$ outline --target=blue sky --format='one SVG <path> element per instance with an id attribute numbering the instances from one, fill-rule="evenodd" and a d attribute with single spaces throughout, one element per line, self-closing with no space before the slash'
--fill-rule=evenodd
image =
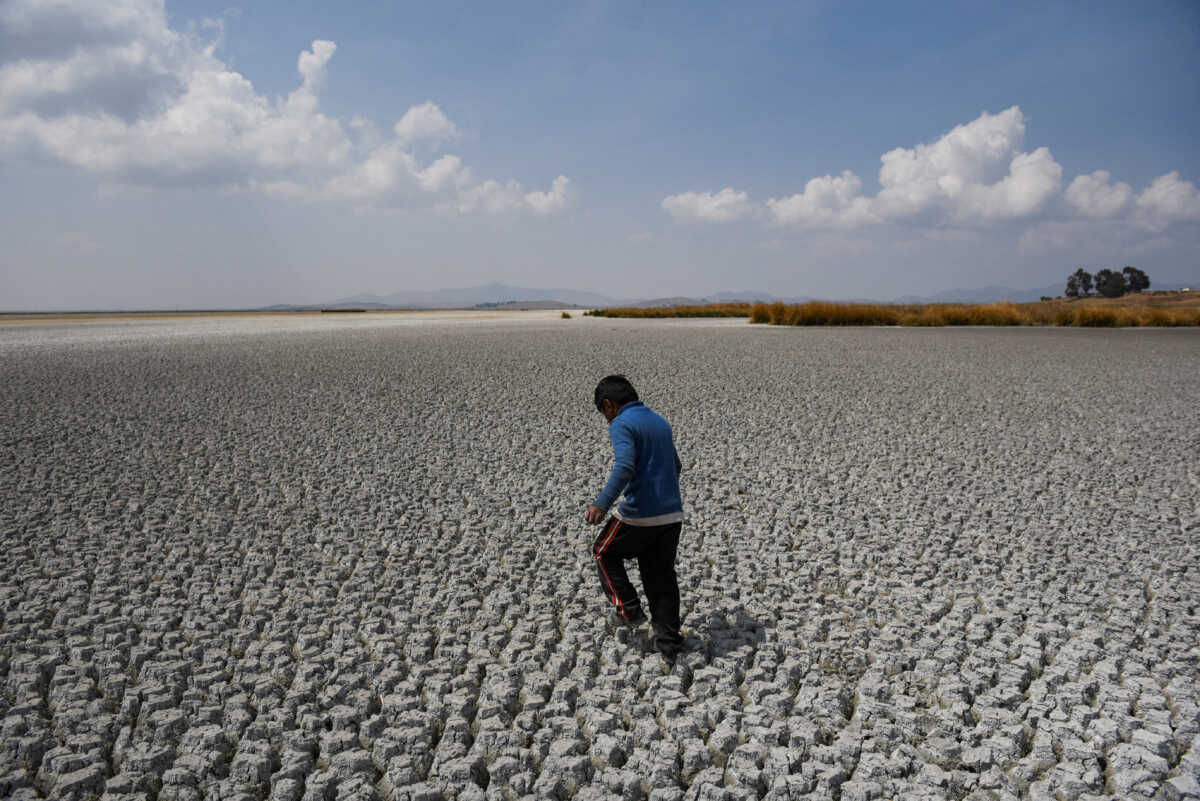
<path id="1" fill-rule="evenodd" d="M 397 4 L 108 2 L 3 0 L 0 11 L 0 308 L 247 306 L 490 282 L 589 289 L 624 297 L 754 288 L 782 294 L 876 298 L 992 284 L 1034 288 L 1059 282 L 1076 267 L 1139 265 L 1160 283 L 1191 283 L 1200 278 L 1200 7 L 1193 2 L 1127 3 L 625 3 Z"/>

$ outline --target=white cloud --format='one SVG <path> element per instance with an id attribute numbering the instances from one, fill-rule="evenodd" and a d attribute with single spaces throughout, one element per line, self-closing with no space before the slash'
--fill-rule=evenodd
<path id="1" fill-rule="evenodd" d="M 455 206 L 458 211 L 466 213 L 477 211 L 492 215 L 498 215 L 522 211 L 531 211 L 538 215 L 547 215 L 560 211 L 566 207 L 569 201 L 570 191 L 569 180 L 564 176 L 557 176 L 548 192 L 537 191 L 525 192 L 519 182 L 511 181 L 502 184 L 496 181 L 487 181 L 475 186 L 469 187 L 458 192 Z"/>
<path id="2" fill-rule="evenodd" d="M 1031 153 L 1018 153 L 1013 156 L 1007 176 L 993 184 L 967 183 L 962 189 L 962 202 L 953 207 L 953 214 L 960 219 L 1005 219 L 1028 218 L 1039 212 L 1061 188 L 1062 170 L 1047 148 L 1042 147 Z"/>
<path id="3" fill-rule="evenodd" d="M 1133 192 L 1129 184 L 1122 182 L 1112 184 L 1110 172 L 1098 170 L 1090 174 L 1077 176 L 1066 189 L 1067 201 L 1084 216 L 1092 218 L 1109 218 L 1115 216 L 1128 208 Z"/>
<path id="4" fill-rule="evenodd" d="M 480 211 L 492 215 L 499 215 L 516 211 L 521 207 L 523 198 L 522 188 L 518 182 L 512 181 L 505 183 L 489 180 L 459 193 L 456 205 L 457 209 L 462 212 Z"/>
<path id="5" fill-rule="evenodd" d="M 52 114 L 79 107 L 101 109 L 128 120 L 154 103 L 162 94 L 179 87 L 178 73 L 186 62 L 203 51 L 190 47 L 185 38 L 167 28 L 162 2 L 105 2 L 101 0 L 79 0 L 75 2 L 48 2 L 44 0 L 10 0 L 0 7 L 0 115 L 24 108 Z"/>
<path id="6" fill-rule="evenodd" d="M 828 175 L 810 180 L 802 193 L 779 199 L 768 199 L 767 206 L 772 220 L 781 225 L 805 224 L 815 226 L 853 226 L 878 221 L 870 207 L 870 200 L 861 196 L 862 181 L 849 169 L 837 177 Z"/>
<path id="7" fill-rule="evenodd" d="M 398 142 L 393 141 L 384 144 L 371 151 L 367 157 L 331 178 L 318 192 L 327 196 L 349 199 L 367 205 L 394 205 L 403 198 L 412 195 L 419 184 L 420 167 L 412 154 L 406 152 Z"/>
<path id="8" fill-rule="evenodd" d="M 517 193 L 518 203 L 496 201 L 496 187 L 520 186 L 514 182 L 473 184 L 471 173 L 458 156 L 442 153 L 424 165 L 408 148 L 412 142 L 452 139 L 459 131 L 437 105 L 428 101 L 410 108 L 393 127 L 394 138 L 383 139 L 371 122 L 357 115 L 345 123 L 321 112 L 319 98 L 336 45 L 320 38 L 298 56 L 296 68 L 301 84 L 285 98 L 272 100 L 258 93 L 250 81 L 214 56 L 215 43 L 200 42 L 170 29 L 162 0 L 11 0 L 0 7 L 0 157 L 34 158 L 69 164 L 109 182 L 148 184 L 215 184 L 243 187 L 290 197 L 348 201 L 360 204 L 520 210 L 541 215 L 565 208 L 568 183 L 563 177 L 545 192 Z"/>
<path id="9" fill-rule="evenodd" d="M 547 192 L 537 191 L 529 192 L 524 196 L 525 201 L 536 214 L 543 216 L 555 213 L 565 208 L 570 200 L 570 182 L 564 175 L 559 175 L 552 183 L 551 190 Z"/>
<path id="10" fill-rule="evenodd" d="M 302 90 L 314 96 L 325 78 L 326 67 L 336 50 L 336 44 L 330 41 L 320 40 L 314 40 L 312 44 L 312 50 L 301 53 L 298 59 L 297 70 L 303 78 Z"/>
<path id="11" fill-rule="evenodd" d="M 687 192 L 666 197 L 661 201 L 661 207 L 677 221 L 682 222 L 702 221 L 709 222 L 731 222 L 751 214 L 752 209 L 747 193 L 736 191 L 729 186 L 715 193 L 709 192 L 701 193 Z"/>
<path id="12" fill-rule="evenodd" d="M 1181 179 L 1178 173 L 1174 171 L 1156 178 L 1136 199 L 1136 204 L 1141 220 L 1152 228 L 1160 229 L 1172 222 L 1191 222 L 1200 221 L 1200 191 L 1192 182 Z"/>
<path id="13" fill-rule="evenodd" d="M 837 175 L 828 174 L 808 181 L 801 193 L 765 200 L 766 218 L 777 225 L 836 229 L 905 221 L 930 227 L 980 226 L 1001 221 L 1023 220 L 1038 224 L 1066 211 L 1076 218 L 1135 219 L 1143 228 L 1160 229 L 1172 223 L 1200 220 L 1200 190 L 1174 172 L 1158 178 L 1135 199 L 1129 184 L 1111 181 L 1110 173 L 1102 170 L 1076 177 L 1067 188 L 1063 204 L 1063 170 L 1046 146 L 1026 152 L 1023 148 L 1027 120 L 1018 106 L 993 114 L 985 112 L 971 122 L 959 125 L 932 142 L 891 150 L 881 156 L 878 193 L 865 195 L 861 179 L 849 169 Z M 756 206 L 746 195 L 727 188 L 715 194 L 690 192 L 665 198 L 661 206 L 678 220 L 723 222 L 752 214 Z"/>
<path id="14" fill-rule="evenodd" d="M 879 176 L 881 189 L 873 204 L 880 218 L 894 219 L 917 215 L 936 207 L 955 218 L 969 216 L 964 208 L 966 197 L 991 184 L 1002 180 L 1018 154 L 1025 132 L 1025 119 L 1019 108 L 1015 106 L 994 115 L 984 112 L 975 121 L 957 126 L 932 143 L 920 144 L 911 149 L 897 148 L 882 155 Z"/>
<path id="15" fill-rule="evenodd" d="M 394 126 L 394 131 L 397 137 L 405 142 L 423 139 L 449 139 L 458 136 L 458 130 L 436 104 L 428 102 L 410 108 Z"/>
<path id="16" fill-rule="evenodd" d="M 874 197 L 862 194 L 862 180 L 850 170 L 809 180 L 803 192 L 765 201 L 769 219 L 778 225 L 837 228 L 847 228 L 907 219 L 923 219 L 930 223 L 970 223 L 1030 217 L 1042 210 L 1061 188 L 1062 170 L 1046 147 L 1027 153 L 1020 150 L 1025 132 L 1025 117 L 1016 106 L 994 115 L 985 112 L 973 122 L 957 126 L 932 143 L 890 150 L 881 157 L 880 190 Z M 712 194 L 685 193 L 664 199 L 662 207 L 678 218 L 721 221 L 732 218 L 712 210 Z M 749 214 L 752 207 L 745 193 L 739 193 L 737 217 Z"/>
<path id="17" fill-rule="evenodd" d="M 452 187 L 463 187 L 469 185 L 471 178 L 469 169 L 464 166 L 461 159 L 455 155 L 447 155 L 440 158 L 424 169 L 417 173 L 418 180 L 423 189 L 434 192 L 439 192 Z"/>
<path id="18" fill-rule="evenodd" d="M 836 178 L 829 175 L 809 181 L 803 193 L 767 203 L 774 221 L 780 224 L 828 227 L 850 227 L 923 216 L 930 222 L 970 222 L 1028 217 L 1040 211 L 1060 188 L 1062 170 L 1046 147 L 1030 153 L 1021 152 L 1026 120 L 1017 106 L 994 115 L 985 112 L 973 122 L 957 126 L 932 143 L 890 150 L 881 157 L 880 190 L 873 198 L 861 194 L 862 181 L 849 169 Z"/>

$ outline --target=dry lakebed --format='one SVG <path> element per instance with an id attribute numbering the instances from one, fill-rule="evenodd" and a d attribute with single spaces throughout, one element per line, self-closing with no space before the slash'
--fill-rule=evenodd
<path id="1" fill-rule="evenodd" d="M 752 799 L 1200 799 L 1200 330 L 778 329 L 732 321 L 559 320 L 556 312 L 505 315 L 387 314 L 13 321 L 0 324 L 0 797 L 127 800 L 274 799 L 278 801 L 587 799 L 740 801 Z M 688 649 L 671 665 L 650 650 L 645 631 L 611 631 L 588 549 L 595 531 L 581 520 L 612 460 L 605 424 L 590 402 L 596 380 L 619 371 L 675 426 L 687 515 L 678 561 Z"/>

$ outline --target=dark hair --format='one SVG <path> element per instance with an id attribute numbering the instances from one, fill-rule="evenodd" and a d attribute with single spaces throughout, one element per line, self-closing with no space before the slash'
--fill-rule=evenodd
<path id="1" fill-rule="evenodd" d="M 638 400 L 638 394 L 626 377 L 622 375 L 609 375 L 602 379 L 595 388 L 594 401 L 596 408 L 601 409 L 603 400 L 609 400 L 619 407 Z"/>

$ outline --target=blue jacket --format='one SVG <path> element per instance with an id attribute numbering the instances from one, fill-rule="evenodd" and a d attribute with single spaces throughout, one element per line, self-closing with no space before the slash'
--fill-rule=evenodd
<path id="1" fill-rule="evenodd" d="M 674 446 L 671 425 L 661 416 L 639 401 L 623 405 L 609 427 L 615 461 L 610 477 L 593 505 L 606 510 L 624 493 L 624 499 L 616 511 L 617 516 L 633 525 L 656 525 L 683 520 L 683 508 L 678 479 L 682 466 Z"/>

